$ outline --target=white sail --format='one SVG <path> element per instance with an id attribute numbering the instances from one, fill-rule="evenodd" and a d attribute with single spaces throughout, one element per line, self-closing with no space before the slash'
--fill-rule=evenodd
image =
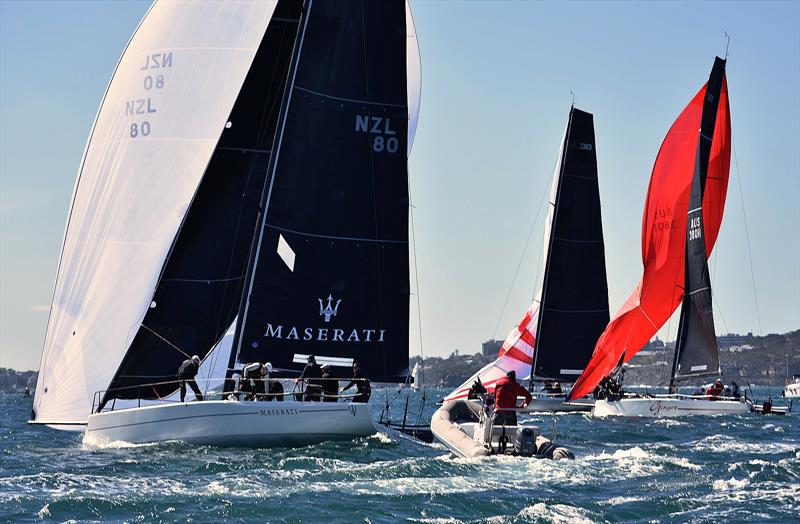
<path id="1" fill-rule="evenodd" d="M 89 414 L 94 393 L 108 385 L 148 309 L 159 274 L 217 142 L 227 124 L 227 120 L 277 2 L 216 1 L 202 2 L 158 2 L 150 8 L 132 37 L 119 62 L 104 97 L 88 141 L 75 186 L 57 276 L 34 405 L 36 420 L 48 422 L 83 421 Z"/>
<path id="2" fill-rule="evenodd" d="M 407 93 L 409 120 L 408 125 L 407 154 L 410 155 L 416 131 L 420 107 L 421 91 L 421 61 L 419 47 L 410 6 L 407 0 L 406 1 L 406 27 L 407 33 L 406 56 L 407 78 Z"/>

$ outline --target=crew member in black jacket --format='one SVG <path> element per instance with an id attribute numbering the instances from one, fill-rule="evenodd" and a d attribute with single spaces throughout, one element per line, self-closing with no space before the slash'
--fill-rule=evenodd
<path id="1" fill-rule="evenodd" d="M 320 366 L 316 362 L 314 355 L 309 355 L 308 358 L 307 363 L 301 375 L 299 380 L 304 381 L 306 385 L 305 390 L 305 401 L 319 401 L 322 393 L 322 387 L 321 380 L 322 374 Z"/>
<path id="2" fill-rule="evenodd" d="M 323 401 L 328 402 L 336 402 L 338 399 L 339 390 L 338 392 L 339 382 L 333 377 L 331 368 L 328 364 L 322 366 L 322 377 Z"/>
<path id="3" fill-rule="evenodd" d="M 357 395 L 353 397 L 352 402 L 367 403 L 371 395 L 371 386 L 368 378 L 367 378 L 362 374 L 360 366 L 357 362 L 353 362 L 353 376 L 351 382 L 346 385 L 342 390 L 347 390 L 355 385 L 357 389 Z"/>
<path id="4" fill-rule="evenodd" d="M 200 360 L 199 356 L 195 355 L 188 359 L 184 360 L 180 366 L 176 376 L 180 384 L 180 401 L 184 402 L 186 394 L 186 385 L 188 384 L 193 391 L 197 400 L 201 401 L 203 400 L 203 396 L 197 384 L 194 379 L 198 372 L 200 364 Z"/>

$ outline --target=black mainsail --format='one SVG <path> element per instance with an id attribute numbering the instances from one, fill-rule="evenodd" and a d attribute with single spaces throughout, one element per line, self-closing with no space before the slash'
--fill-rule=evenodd
<path id="1" fill-rule="evenodd" d="M 497 380 L 513 369 L 519 378 L 530 377 L 530 388 L 538 380 L 557 379 L 572 383 L 590 359 L 596 341 L 609 319 L 608 298 L 593 118 L 592 114 L 577 109 L 572 106 L 552 183 L 545 233 L 545 272 L 541 289 L 523 318 L 506 338 L 495 361 L 482 368 L 443 400 L 449 401 L 467 398 L 475 379 L 479 380 L 489 391 L 493 391 Z"/>
<path id="2" fill-rule="evenodd" d="M 181 361 L 195 353 L 203 359 L 222 337 L 237 314 L 253 231 L 257 221 L 260 195 L 265 182 L 291 55 L 297 38 L 302 0 L 281 0 L 276 7 L 222 134 L 163 268 L 151 305 L 137 330 L 132 333 L 133 340 L 104 398 L 162 398 L 175 390 L 174 375 Z M 165 384 L 138 387 L 161 382 Z"/>
<path id="3" fill-rule="evenodd" d="M 302 355 L 313 354 L 346 363 L 357 359 L 366 375 L 374 380 L 397 381 L 408 366 L 408 339 L 409 305 L 407 140 L 406 27 L 404 2 L 340 1 L 312 2 L 307 6 L 294 70 L 289 72 L 289 84 L 270 168 L 271 175 L 260 203 L 264 211 L 257 229 L 241 302 L 230 367 L 253 360 L 272 362 L 277 376 L 293 376 L 286 371 L 297 368 Z"/>
<path id="4" fill-rule="evenodd" d="M 538 325 L 535 338 L 533 378 L 574 381 L 589 361 L 597 339 L 609 321 L 608 295 L 593 119 L 593 115 L 572 107 L 560 157 L 560 162 L 552 208 L 552 220 L 539 308 Z"/>
<path id="5" fill-rule="evenodd" d="M 713 319 L 711 286 L 707 260 L 702 207 L 712 142 L 714 133 L 725 67 L 725 60 L 717 57 L 711 71 L 703 104 L 700 130 L 690 195 L 686 231 L 685 270 L 685 283 L 670 388 L 674 387 L 676 380 L 704 376 L 719 376 L 721 372 Z"/>

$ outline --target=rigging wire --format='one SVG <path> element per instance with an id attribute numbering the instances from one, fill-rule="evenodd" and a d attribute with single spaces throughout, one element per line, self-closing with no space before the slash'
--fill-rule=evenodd
<path id="1" fill-rule="evenodd" d="M 749 231 L 744 201 L 737 155 L 733 138 L 731 138 L 732 148 L 736 168 L 737 180 L 744 221 L 744 225 L 747 247 L 749 266 L 752 284 L 753 288 L 754 302 L 759 331 L 759 335 L 763 337 L 763 331 L 761 321 L 757 295 L 756 284 L 755 280 Z"/>
<path id="2" fill-rule="evenodd" d="M 547 186 L 545 183 L 545 188 L 539 200 L 539 205 L 537 209 L 528 234 L 526 241 L 524 245 L 515 271 L 512 278 L 511 282 L 493 332 L 493 336 L 496 336 L 501 323 L 512 292 L 514 288 L 521 266 L 525 258 L 525 255 L 544 203 L 547 199 Z M 539 260 L 537 267 L 536 276 L 534 286 L 534 299 L 535 297 L 535 289 L 536 285 L 539 281 L 539 277 L 541 268 L 541 260 Z M 558 159 L 555 160 L 552 172 L 555 172 L 558 163 Z"/>
<path id="3" fill-rule="evenodd" d="M 421 299 L 420 295 L 419 274 L 417 259 L 416 232 L 414 222 L 414 213 L 413 196 L 410 171 L 409 169 L 408 183 L 409 187 L 409 194 L 410 198 L 409 209 L 413 255 L 417 312 L 418 324 L 418 333 L 420 354 L 421 358 L 420 362 L 421 366 L 424 370 L 424 354 L 422 328 Z M 422 400 L 417 421 L 417 425 L 421 419 L 426 399 L 426 392 L 423 384 L 422 391 Z"/>

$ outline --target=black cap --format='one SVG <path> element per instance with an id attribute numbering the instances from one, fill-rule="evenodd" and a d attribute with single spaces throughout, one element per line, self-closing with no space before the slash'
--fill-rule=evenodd
<path id="1" fill-rule="evenodd" d="M 511 370 L 506 373 L 506 377 L 515 379 L 516 377 L 516 372 L 513 370 Z"/>
<path id="2" fill-rule="evenodd" d="M 316 363 L 316 361 L 314 355 L 309 355 L 307 358 L 307 362 L 310 363 Z"/>

